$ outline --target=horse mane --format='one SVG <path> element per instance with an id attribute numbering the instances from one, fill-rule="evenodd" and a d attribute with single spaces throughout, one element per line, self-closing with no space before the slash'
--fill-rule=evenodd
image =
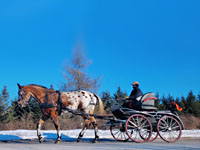
<path id="1" fill-rule="evenodd" d="M 46 87 L 41 85 L 33 84 L 28 84 L 31 86 L 37 86 L 42 88 L 49 89 Z"/>

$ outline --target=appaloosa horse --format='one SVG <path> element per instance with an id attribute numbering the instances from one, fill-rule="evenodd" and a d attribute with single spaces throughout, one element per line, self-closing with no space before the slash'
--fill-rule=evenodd
<path id="1" fill-rule="evenodd" d="M 49 89 L 45 87 L 38 85 L 32 84 L 24 86 L 17 84 L 19 88 L 18 95 L 19 95 L 19 99 L 18 101 L 21 106 L 24 107 L 26 106 L 30 98 L 33 97 L 39 104 L 42 115 L 37 125 L 37 134 L 39 141 L 39 142 L 43 142 L 43 139 L 41 135 L 40 130 L 41 126 L 47 119 L 52 118 L 54 124 L 57 131 L 57 138 L 55 142 L 56 143 L 60 143 L 61 137 L 59 120 L 58 119 L 59 114 L 60 116 L 61 111 L 67 108 L 73 110 L 79 110 L 85 113 L 93 114 L 94 112 L 95 106 L 98 99 L 99 105 L 100 114 L 102 114 L 104 110 L 103 108 L 103 104 L 100 98 L 95 94 L 83 90 L 70 92 L 63 92 L 57 91 L 53 89 Z M 81 139 L 81 138 L 91 123 L 94 127 L 95 133 L 95 137 L 93 141 L 94 142 L 96 142 L 99 137 L 98 134 L 98 129 L 96 121 L 94 117 L 92 116 L 86 117 L 88 116 L 83 116 L 83 117 L 85 121 L 85 125 L 82 130 L 79 134 L 77 141 L 78 143 Z"/>

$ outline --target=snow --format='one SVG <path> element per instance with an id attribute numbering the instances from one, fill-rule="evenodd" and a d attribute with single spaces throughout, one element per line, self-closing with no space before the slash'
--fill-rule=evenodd
<path id="1" fill-rule="evenodd" d="M 26 139 L 32 140 L 33 139 L 37 139 L 37 131 L 35 130 L 11 130 L 7 131 L 0 131 L 0 141 L 8 141 Z M 62 140 L 73 140 L 77 138 L 81 129 L 77 129 L 75 130 L 61 130 L 62 138 Z M 200 136 L 200 130 L 183 130 L 182 133 L 182 137 L 187 138 L 199 138 Z M 55 139 L 57 138 L 57 134 L 56 130 L 42 130 L 41 132 L 44 139 Z M 111 134 L 109 130 L 99 130 L 99 133 L 100 139 L 113 139 Z M 84 136 L 84 138 L 94 138 L 94 130 L 90 130 L 92 129 L 88 130 L 87 130 Z"/>

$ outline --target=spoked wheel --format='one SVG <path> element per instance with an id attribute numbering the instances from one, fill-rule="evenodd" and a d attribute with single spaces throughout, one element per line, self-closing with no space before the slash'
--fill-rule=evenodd
<path id="1" fill-rule="evenodd" d="M 110 130 L 111 134 L 115 140 L 123 142 L 125 142 L 129 140 L 129 138 L 127 134 L 125 129 L 125 125 L 120 123 L 118 124 L 112 124 L 114 125 L 110 126 Z"/>
<path id="2" fill-rule="evenodd" d="M 130 116 L 127 121 L 126 124 L 126 132 L 130 139 L 134 141 L 134 142 L 141 143 L 149 140 L 151 136 L 152 132 L 152 126 L 149 120 L 144 116 L 139 114 L 135 114 L 135 115 Z"/>
<path id="3" fill-rule="evenodd" d="M 155 140 L 158 136 L 158 132 L 152 132 L 152 134 L 149 140 L 147 141 L 151 142 Z"/>
<path id="4" fill-rule="evenodd" d="M 180 123 L 173 117 L 169 116 L 165 116 L 161 118 L 158 122 L 157 129 L 160 137 L 165 141 L 170 143 L 173 142 L 177 141 L 181 136 L 182 132 L 182 129 Z"/>
<path id="5" fill-rule="evenodd" d="M 151 142 L 155 140 L 158 136 L 158 132 L 152 132 L 152 134 L 148 141 Z M 146 140 L 145 139 L 142 135 L 140 135 L 142 139 Z"/>
<path id="6" fill-rule="evenodd" d="M 152 129 L 152 133 L 151 136 L 148 141 L 151 142 L 154 141 L 158 136 L 159 135 L 157 131 L 153 131 L 153 129 Z M 140 135 L 144 139 L 146 138 L 141 135 Z M 152 127 L 153 128 L 153 127 Z"/>

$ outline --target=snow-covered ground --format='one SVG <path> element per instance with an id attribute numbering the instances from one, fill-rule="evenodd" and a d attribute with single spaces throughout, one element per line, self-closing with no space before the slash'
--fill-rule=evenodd
<path id="1" fill-rule="evenodd" d="M 11 130 L 9 131 L 0 131 L 0 141 L 8 140 L 12 140 L 29 139 L 37 139 L 37 134 L 36 130 Z M 77 130 L 62 130 L 61 132 L 63 141 L 64 140 L 73 140 L 78 137 L 79 132 L 82 131 L 79 129 L 75 129 Z M 192 137 L 199 138 L 200 136 L 200 130 L 183 130 L 182 133 L 182 137 L 187 137 L 191 138 Z M 41 131 L 42 134 L 45 139 L 55 139 L 57 138 L 57 134 L 55 130 L 45 130 Z M 99 130 L 99 134 L 100 138 L 107 139 L 113 139 L 111 135 L 109 130 Z M 84 136 L 84 138 L 94 138 L 94 130 L 87 130 Z"/>

